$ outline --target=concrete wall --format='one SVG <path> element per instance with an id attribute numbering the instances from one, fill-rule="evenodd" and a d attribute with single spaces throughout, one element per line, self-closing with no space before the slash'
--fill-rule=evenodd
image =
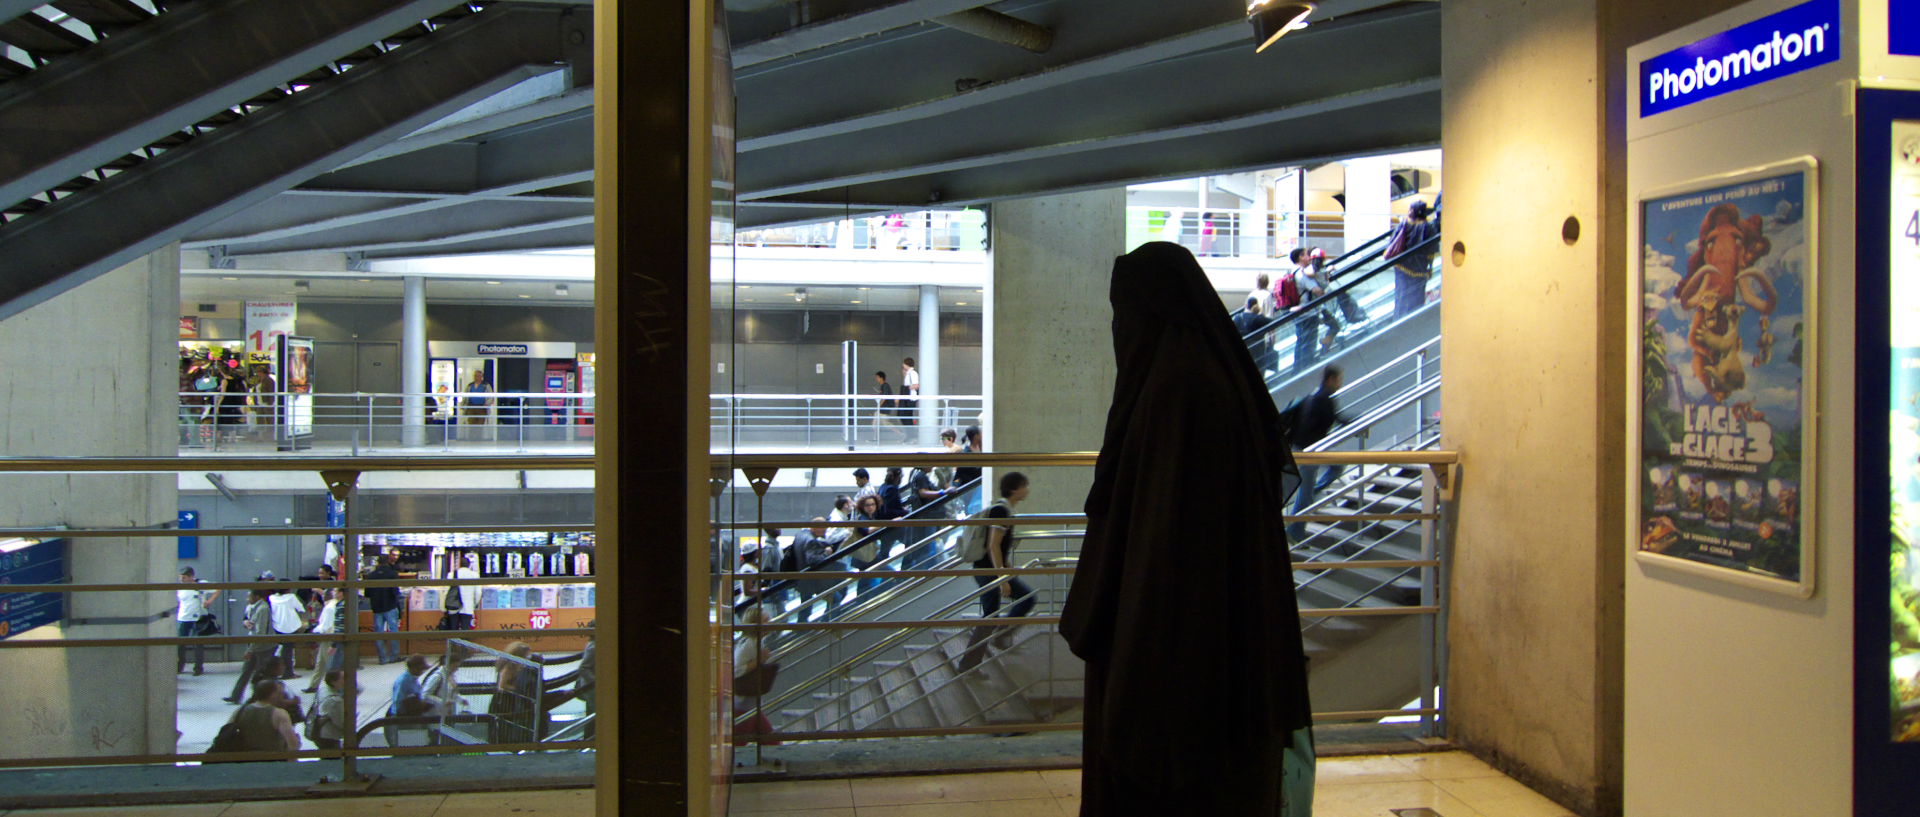
<path id="1" fill-rule="evenodd" d="M 1124 188 L 996 203 L 992 215 L 993 276 L 988 288 L 987 358 L 992 364 L 985 383 L 992 396 L 988 449 L 1005 453 L 1095 451 L 1101 444 L 1114 381 L 1109 284 L 1114 257 L 1126 252 L 1124 228 Z M 1091 468 L 1075 469 L 1024 469 L 1033 481 L 1033 493 L 1023 512 L 1081 512 L 1091 481 Z"/>
<path id="2" fill-rule="evenodd" d="M 1616 246 L 1624 242 L 1624 48 L 1642 39 L 1732 4 L 1723 0 L 1688 3 L 1507 0 L 1452 0 L 1442 5 L 1444 175 L 1448 183 L 1442 255 L 1451 256 L 1444 280 L 1445 447 L 1461 451 L 1464 466 L 1454 526 L 1448 703 L 1452 736 L 1463 746 L 1582 814 L 1619 814 L 1621 781 L 1622 589 L 1624 411 L 1626 255 Z M 1581 238 L 1563 241 L 1562 225 L 1570 217 L 1579 220 Z"/>
<path id="3" fill-rule="evenodd" d="M 174 362 L 178 291 L 178 248 L 171 246 L 0 323 L 0 372 L 6 372 L 6 389 L 0 395 L 0 456 L 160 456 L 174 453 L 177 374 Z M 174 647 L 151 648 L 39 649 L 6 652 L 0 662 L 0 684 L 9 701 L 0 711 L 1 757 L 94 756 L 172 752 L 174 744 Z M 163 525 L 176 519 L 174 476 L 0 476 L 0 526 L 122 527 Z M 32 629 L 17 640 L 173 636 L 171 592 L 78 593 L 69 604 L 69 624 Z M 68 558 L 75 583 L 131 583 L 169 581 L 174 577 L 174 539 L 75 539 Z M 76 624 L 87 619 L 130 623 Z"/>

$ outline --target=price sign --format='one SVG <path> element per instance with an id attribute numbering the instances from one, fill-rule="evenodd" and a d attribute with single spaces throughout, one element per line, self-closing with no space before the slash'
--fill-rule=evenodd
<path id="1" fill-rule="evenodd" d="M 293 334 L 295 328 L 297 309 L 295 302 L 247 302 L 244 321 L 245 341 L 245 352 L 270 352 L 278 348 L 278 338 Z"/>
<path id="2" fill-rule="evenodd" d="M 533 610 L 529 612 L 529 628 L 539 630 L 548 629 L 551 625 L 553 619 L 549 610 L 540 609 L 538 610 Z"/>

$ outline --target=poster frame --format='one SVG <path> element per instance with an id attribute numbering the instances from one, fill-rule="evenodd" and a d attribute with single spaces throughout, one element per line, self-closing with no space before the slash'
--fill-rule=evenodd
<path id="1" fill-rule="evenodd" d="M 1633 557 L 1640 565 L 1664 568 L 1754 589 L 1807 599 L 1815 594 L 1819 580 L 1817 562 L 1819 431 L 1818 397 L 1821 391 L 1820 307 L 1822 298 L 1820 162 L 1812 154 L 1695 178 L 1636 192 L 1630 217 L 1633 229 L 1630 317 L 1635 331 L 1629 332 L 1630 359 L 1634 372 L 1627 389 L 1629 402 L 1628 503 L 1632 535 L 1636 543 L 1647 522 L 1641 495 L 1641 474 L 1644 469 L 1645 399 L 1639 384 L 1645 362 L 1639 315 L 1646 285 L 1646 207 L 1649 202 L 1797 172 L 1802 175 L 1806 232 L 1807 262 L 1803 285 L 1803 317 L 1799 500 L 1800 516 L 1796 532 L 1799 539 L 1800 577 L 1796 580 L 1782 579 L 1679 557 L 1633 549 Z"/>

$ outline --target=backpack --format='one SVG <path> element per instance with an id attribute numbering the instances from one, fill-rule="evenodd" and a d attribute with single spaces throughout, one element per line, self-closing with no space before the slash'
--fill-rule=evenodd
<path id="1" fill-rule="evenodd" d="M 1289 272 L 1282 276 L 1274 285 L 1273 291 L 1276 311 L 1283 311 L 1292 309 L 1300 304 L 1301 300 L 1295 273 Z"/>
<path id="2" fill-rule="evenodd" d="M 245 751 L 245 742 L 236 715 L 235 719 L 230 720 L 221 726 L 207 752 L 211 754 L 231 753 Z"/>
<path id="3" fill-rule="evenodd" d="M 310 706 L 307 713 L 304 731 L 304 736 L 311 741 L 316 741 L 321 738 L 319 730 L 320 725 L 325 719 L 319 709 L 319 701 L 317 700 Z"/>
<path id="4" fill-rule="evenodd" d="M 960 553 L 962 561 L 969 563 L 975 563 L 987 557 L 991 530 L 997 526 L 984 525 L 967 527 L 964 542 Z M 1012 508 L 1005 499 L 994 501 L 988 510 L 999 507 Z M 985 518 L 985 511 L 981 517 Z"/>
<path id="5" fill-rule="evenodd" d="M 1290 442 L 1294 440 L 1296 430 L 1299 426 L 1300 417 L 1306 397 L 1304 395 L 1296 398 L 1281 411 L 1279 417 L 1282 437 Z"/>
<path id="6" fill-rule="evenodd" d="M 1412 222 L 1403 220 L 1394 230 L 1388 244 L 1383 252 L 1383 258 L 1390 260 L 1404 253 L 1411 248 Z"/>

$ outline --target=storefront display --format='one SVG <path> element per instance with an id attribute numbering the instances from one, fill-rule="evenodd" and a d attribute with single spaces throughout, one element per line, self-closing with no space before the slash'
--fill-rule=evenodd
<path id="1" fill-rule="evenodd" d="M 1920 121 L 1894 122 L 1889 177 L 1891 200 L 1889 235 L 1889 343 L 1891 347 L 1889 456 L 1892 497 L 1889 558 L 1891 631 L 1889 684 L 1892 696 L 1891 734 L 1894 741 L 1920 743 Z"/>
<path id="2" fill-rule="evenodd" d="M 423 577 L 430 583 L 409 589 L 404 600 L 403 632 L 438 629 L 451 585 L 433 585 L 432 581 L 450 579 L 457 568 L 471 565 L 482 578 L 553 578 L 553 584 L 481 585 L 473 610 L 475 630 L 534 630 L 580 628 L 593 621 L 597 590 L 591 582 L 593 574 L 594 533 L 586 532 L 547 533 L 509 531 L 484 533 L 373 533 L 360 536 L 362 565 L 371 565 L 382 552 L 395 552 L 401 574 Z M 514 640 L 527 640 L 538 649 L 563 651 L 584 647 L 585 637 L 572 636 L 479 638 L 479 643 L 500 647 Z"/>
<path id="3" fill-rule="evenodd" d="M 1714 179 L 1642 199 L 1641 360 L 1639 558 L 1805 597 L 1813 592 L 1812 471 L 1811 383 L 1815 262 L 1813 220 L 1816 166 L 1810 158 Z"/>

